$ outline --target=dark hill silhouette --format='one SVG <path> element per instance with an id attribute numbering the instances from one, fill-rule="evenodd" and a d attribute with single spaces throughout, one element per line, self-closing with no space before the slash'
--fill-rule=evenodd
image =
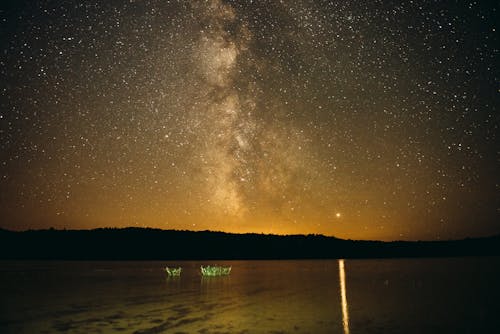
<path id="1" fill-rule="evenodd" d="M 205 231 L 198 232 L 154 229 L 146 228 L 102 228 L 91 230 L 33 230 L 18 232 L 0 229 L 0 259 L 47 259 L 70 260 L 170 260 L 247 259 L 307 259 L 405 257 L 432 257 L 500 255 L 500 235 L 486 238 L 467 239 L 455 241 L 421 241 L 411 242 L 397 241 L 393 242 L 345 240 L 321 235 L 292 235 L 286 236 L 259 234 L 235 234 Z"/>

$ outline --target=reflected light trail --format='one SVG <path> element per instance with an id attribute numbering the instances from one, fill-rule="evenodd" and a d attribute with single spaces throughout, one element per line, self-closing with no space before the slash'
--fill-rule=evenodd
<path id="1" fill-rule="evenodd" d="M 349 321 L 348 308 L 346 295 L 345 274 L 344 262 L 343 258 L 338 260 L 339 266 L 340 290 L 341 294 L 341 303 L 343 319 L 343 324 L 344 334 L 349 334 Z"/>

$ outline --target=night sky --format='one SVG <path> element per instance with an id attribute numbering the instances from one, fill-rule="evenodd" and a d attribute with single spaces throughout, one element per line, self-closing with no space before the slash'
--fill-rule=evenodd
<path id="1" fill-rule="evenodd" d="M 249 0 L 169 1 L 130 1 L 2 1 L 0 14 L 0 227 L 18 230 L 54 227 L 72 229 L 137 226 L 155 228 L 291 234 L 319 233 L 343 238 L 392 240 L 443 239 L 483 236 L 500 233 L 500 136 L 499 5 L 497 1 L 253 1 Z"/>

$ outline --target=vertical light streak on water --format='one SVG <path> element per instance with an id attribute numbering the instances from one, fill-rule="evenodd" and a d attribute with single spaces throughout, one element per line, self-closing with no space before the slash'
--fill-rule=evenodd
<path id="1" fill-rule="evenodd" d="M 343 324 L 344 334 L 349 334 L 349 322 L 348 307 L 346 294 L 345 273 L 344 262 L 343 258 L 338 260 L 339 266 L 340 289 L 341 295 L 341 303 L 343 319 Z"/>

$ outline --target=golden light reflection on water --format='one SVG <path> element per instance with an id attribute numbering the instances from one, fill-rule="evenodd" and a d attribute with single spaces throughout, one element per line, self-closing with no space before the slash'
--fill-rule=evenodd
<path id="1" fill-rule="evenodd" d="M 339 266 L 340 289 L 341 295 L 341 300 L 342 314 L 343 318 L 342 320 L 343 324 L 344 334 L 349 334 L 349 322 L 348 307 L 346 294 L 345 273 L 344 262 L 343 258 L 338 260 Z"/>

